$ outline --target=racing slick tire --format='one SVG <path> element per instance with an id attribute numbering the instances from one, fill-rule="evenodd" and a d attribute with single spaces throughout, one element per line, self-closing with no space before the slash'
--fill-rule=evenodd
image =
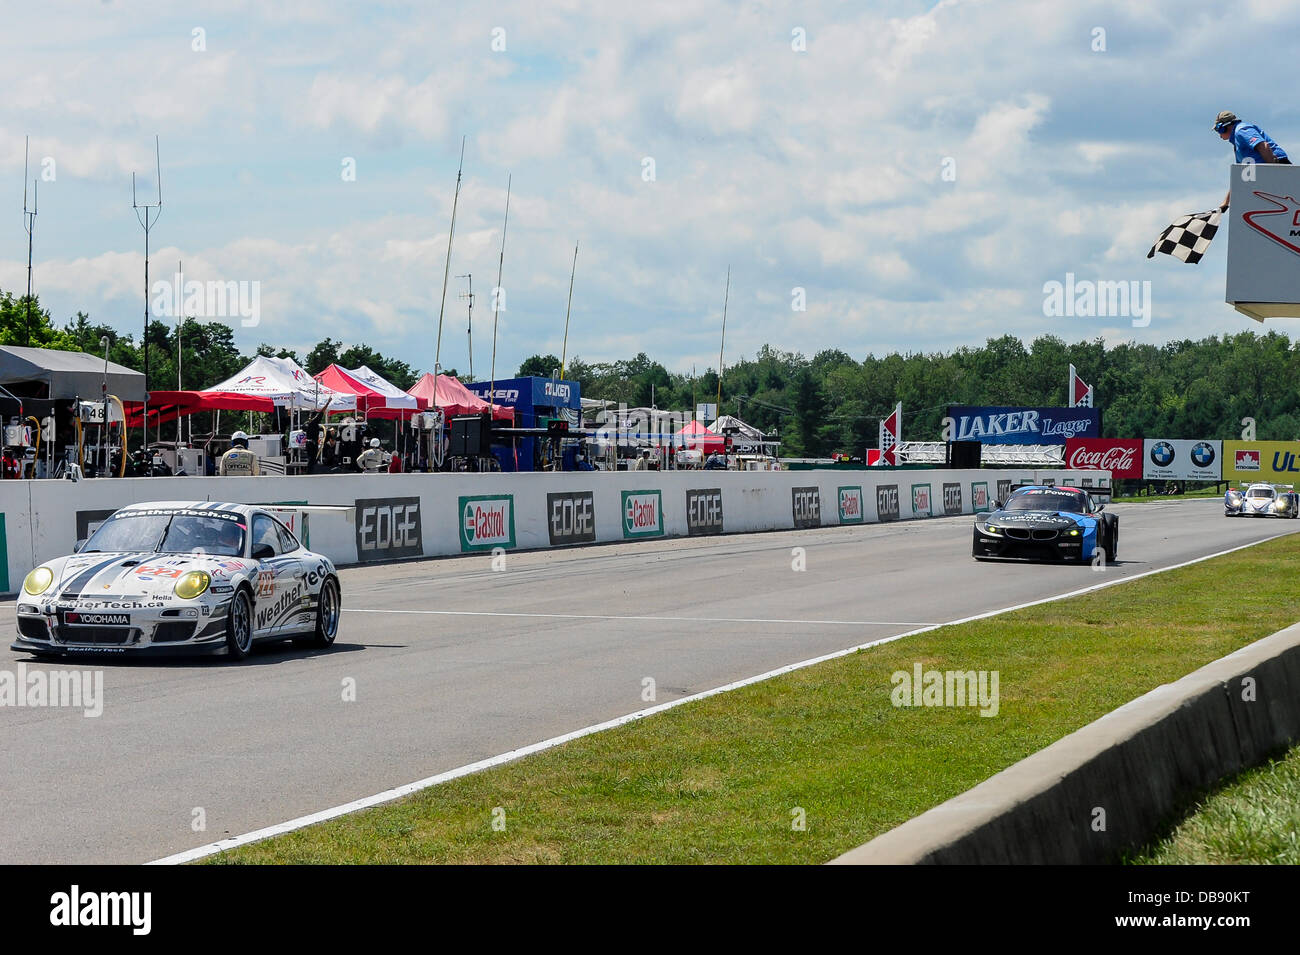
<path id="1" fill-rule="evenodd" d="M 1108 531 L 1106 536 L 1105 549 L 1105 555 L 1107 563 L 1115 564 L 1117 555 L 1118 535 L 1118 516 L 1114 515 L 1105 515 L 1111 519 L 1107 521 Z"/>
<path id="2" fill-rule="evenodd" d="M 251 651 L 253 640 L 253 604 L 248 588 L 240 586 L 232 599 L 227 617 L 226 638 L 227 649 L 230 657 L 237 660 L 245 659 Z"/>
<path id="3" fill-rule="evenodd" d="M 318 602 L 315 629 L 311 634 L 295 639 L 295 644 L 325 648 L 331 646 L 335 640 L 341 615 L 341 606 L 340 589 L 337 579 L 331 576 L 324 581 Z"/>

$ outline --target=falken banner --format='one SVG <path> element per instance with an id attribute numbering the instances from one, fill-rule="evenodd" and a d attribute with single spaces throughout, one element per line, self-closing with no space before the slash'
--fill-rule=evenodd
<path id="1" fill-rule="evenodd" d="M 951 419 L 947 441 L 979 441 L 985 444 L 1064 444 L 1072 437 L 1100 437 L 1100 410 L 1086 407 L 1037 407 L 950 406 L 947 413 Z"/>
<path id="2" fill-rule="evenodd" d="M 1218 481 L 1222 479 L 1222 442 L 1217 440 L 1173 439 L 1146 439 L 1143 443 L 1143 479 L 1169 480 Z"/>
<path id="3" fill-rule="evenodd" d="M 1300 484 L 1300 441 L 1224 441 L 1223 446 L 1223 479 L 1241 483 L 1259 482 Z"/>

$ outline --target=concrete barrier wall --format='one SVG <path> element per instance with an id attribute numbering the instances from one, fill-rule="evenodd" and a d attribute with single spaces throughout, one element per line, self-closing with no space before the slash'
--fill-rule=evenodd
<path id="1" fill-rule="evenodd" d="M 835 864 L 998 863 L 1096 864 L 1118 861 L 1124 852 L 1144 845 L 1160 826 L 1221 779 L 1257 764 L 1300 739 L 1300 627 L 1299 623 L 1222 658 L 1169 685 L 1162 686 L 1090 724 L 958 796 L 834 860 Z"/>
<path id="2" fill-rule="evenodd" d="M 282 505 L 308 545 L 341 565 L 505 548 L 523 549 L 663 537 L 779 530 L 966 514 L 988 507 L 1011 482 L 1109 483 L 1108 472 L 1022 469 L 998 470 L 827 470 L 760 472 L 717 471 L 331 475 L 245 478 L 189 477 L 0 482 L 4 555 L 0 592 L 13 593 L 32 566 L 68 552 L 114 509 L 140 501 L 205 500 Z"/>

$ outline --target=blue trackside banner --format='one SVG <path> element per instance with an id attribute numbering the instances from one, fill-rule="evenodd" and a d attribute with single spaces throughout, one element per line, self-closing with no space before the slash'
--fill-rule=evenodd
<path id="1" fill-rule="evenodd" d="M 1100 410 L 1093 408 L 1040 407 L 1036 408 L 1011 407 L 949 406 L 948 413 L 952 420 L 948 440 L 979 441 L 986 444 L 1064 444 L 1070 438 L 1084 437 L 1093 438 L 1100 437 Z"/>

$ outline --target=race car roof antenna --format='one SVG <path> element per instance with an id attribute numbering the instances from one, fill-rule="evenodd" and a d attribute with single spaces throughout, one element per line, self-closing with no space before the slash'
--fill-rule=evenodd
<path id="1" fill-rule="evenodd" d="M 27 186 L 29 137 L 25 137 L 24 186 L 24 198 L 23 205 L 24 227 L 29 237 L 28 252 L 26 307 L 24 346 L 30 346 L 32 287 L 32 266 L 34 221 L 37 214 L 37 180 L 32 179 L 32 204 L 29 212 L 27 201 Z"/>

